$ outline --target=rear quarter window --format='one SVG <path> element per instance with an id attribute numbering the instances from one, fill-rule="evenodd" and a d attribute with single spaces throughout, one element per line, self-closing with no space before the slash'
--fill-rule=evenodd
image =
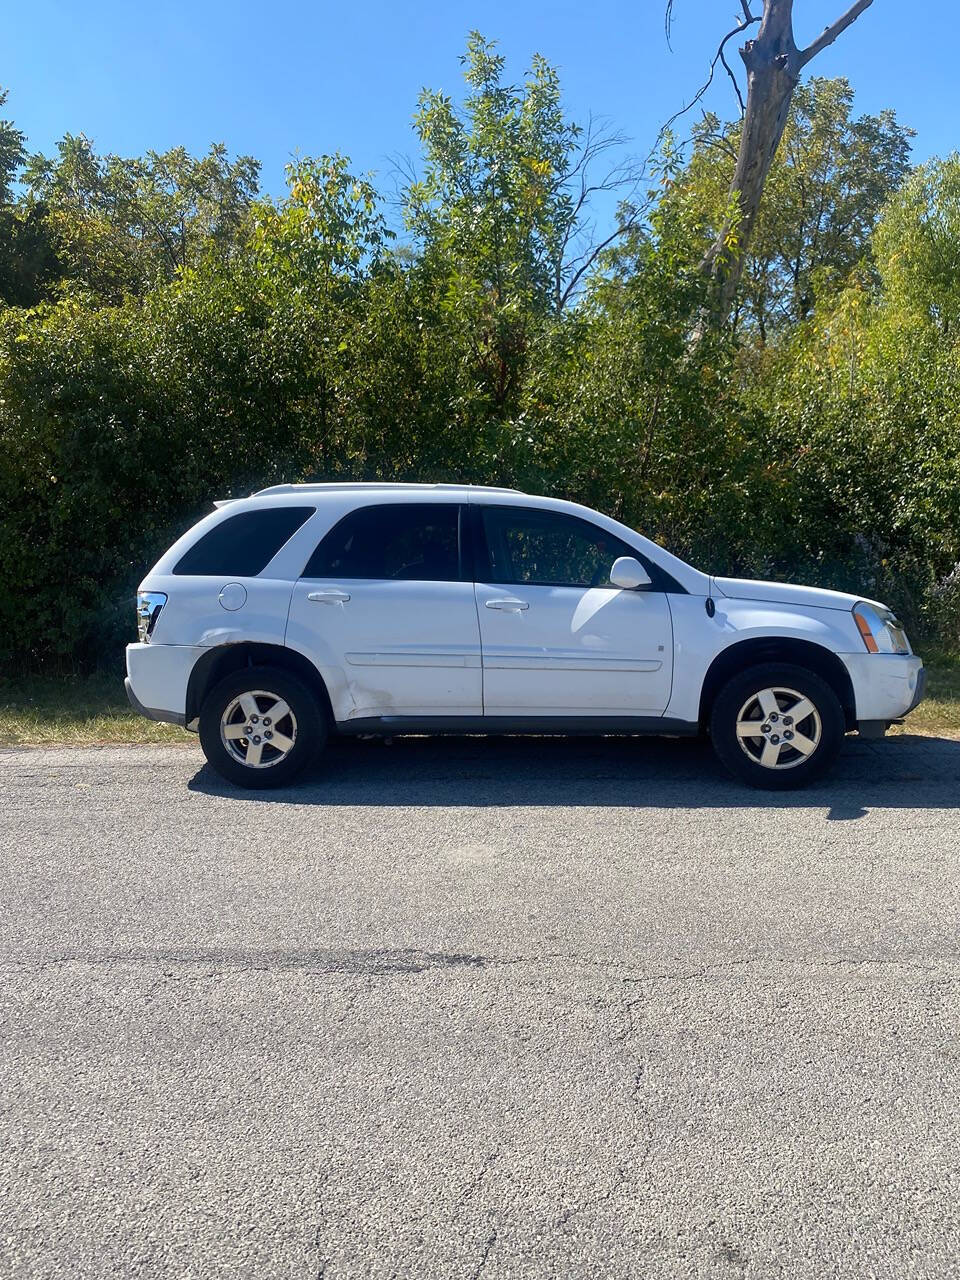
<path id="1" fill-rule="evenodd" d="M 277 506 L 242 512 L 228 517 L 206 533 L 184 553 L 173 570 L 175 575 L 249 577 L 259 574 L 289 539 L 315 511 L 313 507 Z"/>

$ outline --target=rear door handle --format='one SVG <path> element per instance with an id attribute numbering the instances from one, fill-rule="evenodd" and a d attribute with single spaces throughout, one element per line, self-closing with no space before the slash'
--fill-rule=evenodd
<path id="1" fill-rule="evenodd" d="M 529 609 L 529 603 L 515 598 L 502 598 L 484 601 L 487 608 L 511 612 L 520 612 Z"/>
<path id="2" fill-rule="evenodd" d="M 311 602 L 330 604 L 343 603 L 349 602 L 352 596 L 348 593 L 338 589 L 326 589 L 328 590 L 310 592 L 306 598 Z"/>

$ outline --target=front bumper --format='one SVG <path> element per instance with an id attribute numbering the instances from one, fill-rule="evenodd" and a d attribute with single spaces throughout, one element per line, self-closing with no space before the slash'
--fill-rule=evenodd
<path id="1" fill-rule="evenodd" d="M 923 699 L 925 695 L 927 674 L 925 668 L 921 667 L 917 675 L 916 687 L 913 699 L 910 705 L 904 714 L 909 714 Z"/>
<path id="2" fill-rule="evenodd" d="M 202 647 L 138 643 L 126 646 L 127 677 L 124 686 L 133 709 L 150 719 L 185 726 L 186 694 L 191 673 L 197 660 L 207 650 Z"/>
<path id="3" fill-rule="evenodd" d="M 873 654 L 865 652 L 861 654 L 839 654 L 851 677 L 855 699 L 856 721 L 861 722 L 889 722 L 901 718 L 916 707 L 924 695 L 925 675 L 922 660 L 915 655 Z"/>

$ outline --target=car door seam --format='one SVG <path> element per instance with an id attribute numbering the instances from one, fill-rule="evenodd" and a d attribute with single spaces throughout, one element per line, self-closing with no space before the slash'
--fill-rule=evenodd
<path id="1" fill-rule="evenodd" d="M 471 495 L 467 495 L 466 505 L 469 513 L 468 519 L 471 553 L 471 570 L 473 581 L 473 595 L 477 628 L 477 639 L 479 647 L 480 665 L 481 692 L 480 715 L 486 715 L 483 634 L 479 607 L 477 574 L 479 561 L 478 532 L 481 528 L 481 523 L 479 507 L 473 500 Z"/>

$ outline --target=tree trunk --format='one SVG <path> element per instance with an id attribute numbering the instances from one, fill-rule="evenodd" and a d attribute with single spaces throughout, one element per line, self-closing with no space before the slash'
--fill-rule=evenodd
<path id="1" fill-rule="evenodd" d="M 729 313 L 737 291 L 765 183 L 783 133 L 800 69 L 800 57 L 794 41 L 792 26 L 792 0 L 768 0 L 757 38 L 746 43 L 740 52 L 747 71 L 747 97 L 737 162 L 730 190 L 731 211 L 700 267 L 711 279 L 710 310 L 715 320 L 722 323 Z"/>

